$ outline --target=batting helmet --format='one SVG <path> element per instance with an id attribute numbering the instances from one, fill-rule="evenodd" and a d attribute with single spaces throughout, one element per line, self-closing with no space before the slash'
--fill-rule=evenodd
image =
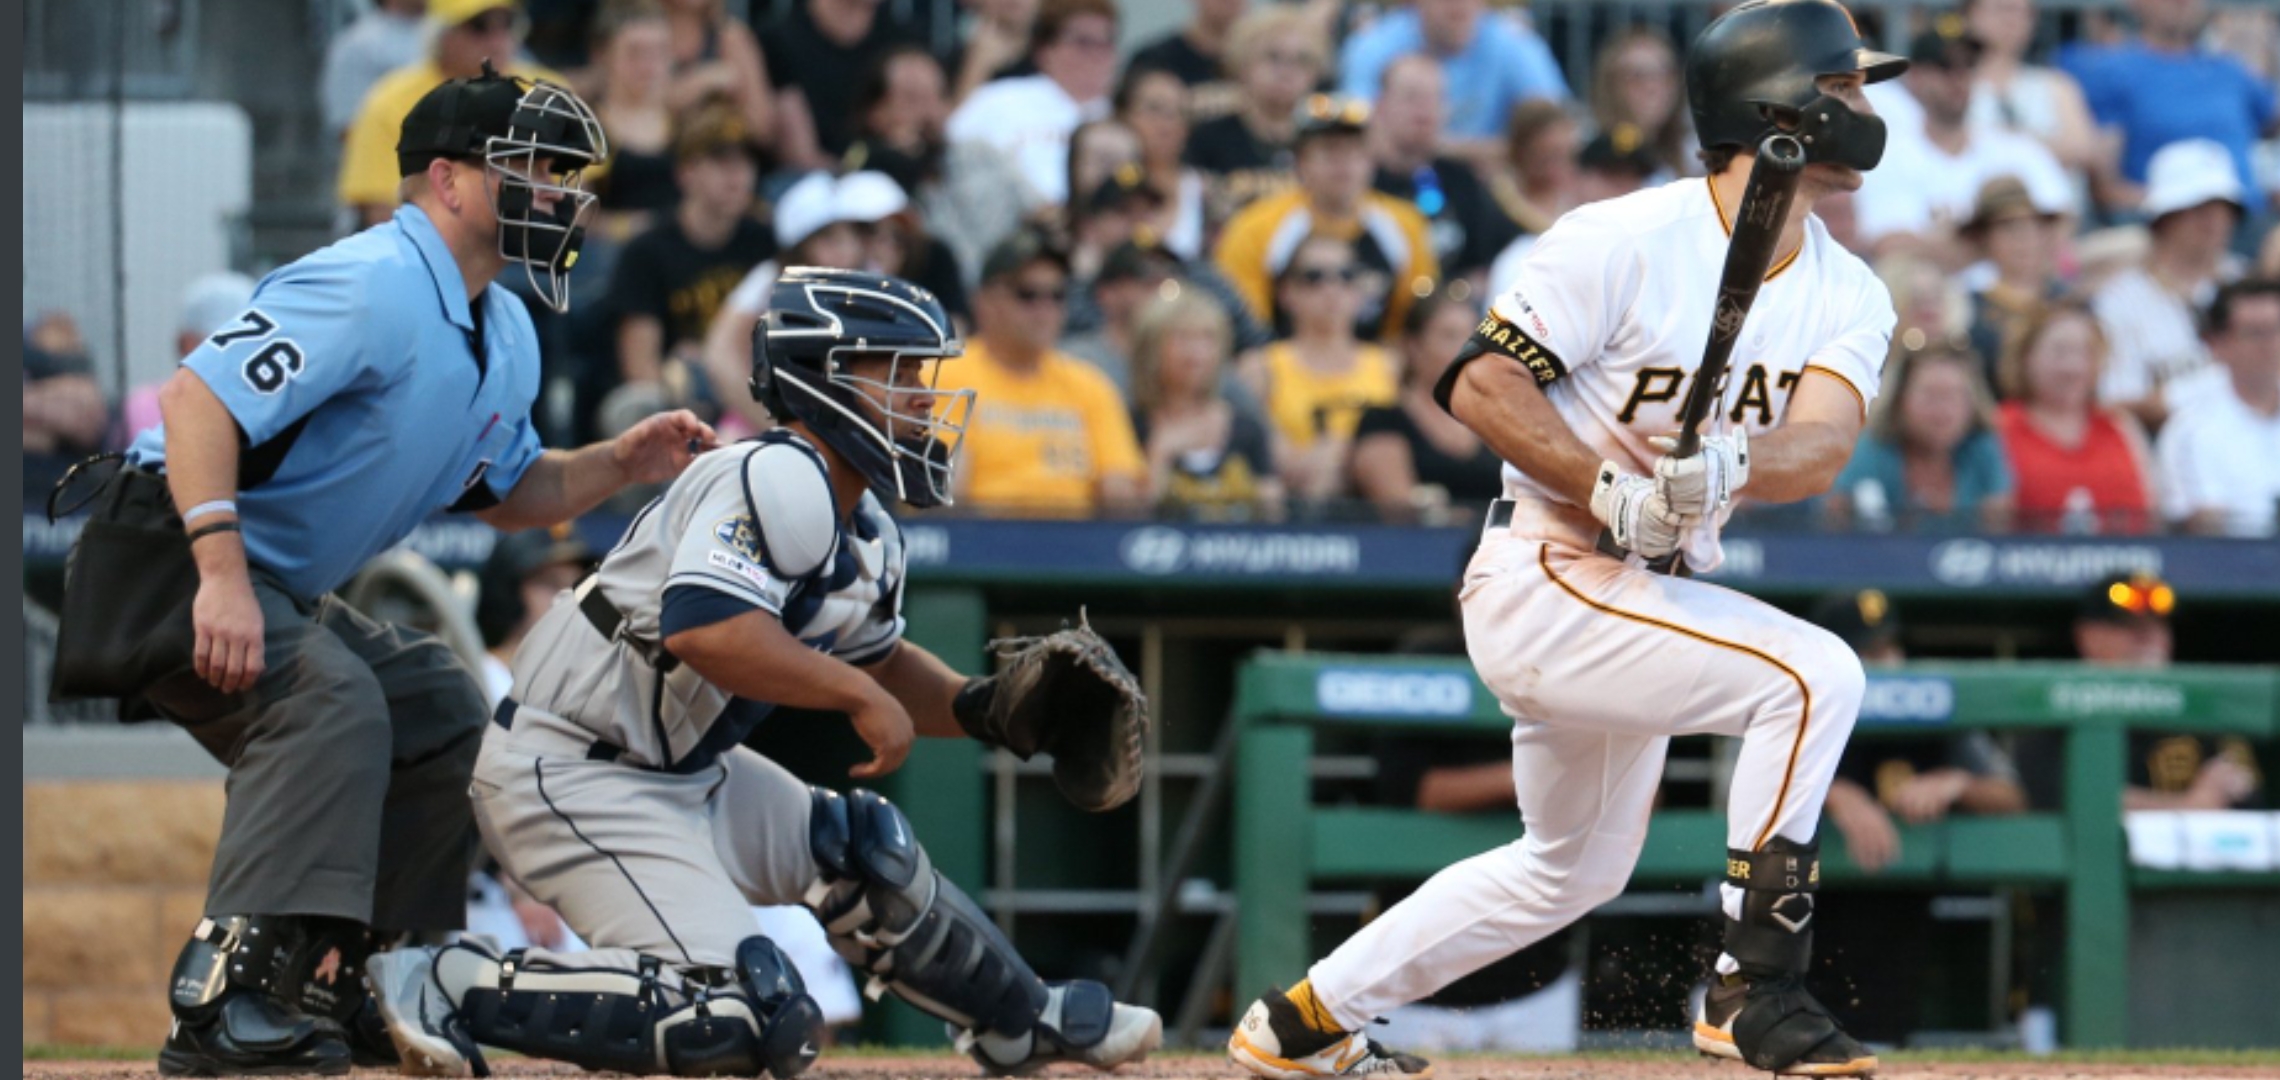
<path id="1" fill-rule="evenodd" d="M 1694 41 L 1687 56 L 1687 93 L 1699 141 L 1705 149 L 1729 147 L 1754 151 L 1763 139 L 1779 130 L 1798 135 L 1808 159 L 1869 170 L 1880 160 L 1887 134 L 1881 119 L 1858 113 L 1819 90 L 1818 77 L 1859 72 L 1871 83 L 1896 77 L 1908 68 L 1906 59 L 1867 48 L 1850 13 L 1835 0 L 1746 0 L 1710 23 Z"/>
<path id="2" fill-rule="evenodd" d="M 941 363 L 960 356 L 964 348 L 944 308 L 931 292 L 900 279 L 868 272 L 791 266 L 774 283 L 767 313 L 754 332 L 751 391 L 779 421 L 797 420 L 854 466 L 878 495 L 920 508 L 950 504 L 953 461 L 972 407 L 973 390 L 935 390 Z M 882 380 L 856 376 L 847 363 L 862 358 L 886 358 L 892 364 Z M 911 364 L 914 380 L 896 378 Z"/>

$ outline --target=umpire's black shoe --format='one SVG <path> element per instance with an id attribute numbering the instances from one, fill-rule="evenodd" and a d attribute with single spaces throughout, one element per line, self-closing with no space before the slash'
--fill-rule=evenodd
<path id="1" fill-rule="evenodd" d="M 338 1075 L 347 1073 L 351 1066 L 350 1050 L 338 1031 L 286 1008 L 259 992 L 232 986 L 219 1000 L 199 1009 L 196 1019 L 177 1015 L 159 1057 L 159 1072 L 164 1076 L 213 1077 L 306 1074 Z"/>

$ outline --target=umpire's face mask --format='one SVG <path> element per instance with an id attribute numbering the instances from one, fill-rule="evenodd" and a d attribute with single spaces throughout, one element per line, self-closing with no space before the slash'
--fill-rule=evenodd
<path id="1" fill-rule="evenodd" d="M 507 261 L 524 264 L 533 293 L 554 312 L 566 312 L 569 305 L 567 276 L 577 261 L 584 234 L 584 219 L 597 197 L 581 189 L 581 172 L 584 166 L 607 156 L 607 144 L 596 116 L 574 93 L 540 82 L 524 95 L 506 135 L 489 139 L 485 148 L 485 165 L 498 181 L 492 201 L 499 228 L 500 253 Z"/>

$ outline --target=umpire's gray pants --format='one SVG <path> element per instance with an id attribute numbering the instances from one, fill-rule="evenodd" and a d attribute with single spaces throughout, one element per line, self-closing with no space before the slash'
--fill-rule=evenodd
<path id="1" fill-rule="evenodd" d="M 555 908 L 574 931 L 597 950 L 576 960 L 587 966 L 634 967 L 633 954 L 646 954 L 679 966 L 731 967 L 738 943 L 759 934 L 751 906 L 801 904 L 821 875 L 808 843 L 812 789 L 783 768 L 742 746 L 723 755 L 718 764 L 687 776 L 657 772 L 584 757 L 595 737 L 560 718 L 526 706 L 514 712 L 512 730 L 488 726 L 472 784 L 475 817 L 487 847 L 507 873 L 538 900 Z"/>
<path id="2" fill-rule="evenodd" d="M 310 602 L 295 599 L 256 567 L 253 586 L 264 617 L 264 669 L 246 706 L 221 718 L 181 725 L 229 769 L 223 826 L 205 908 L 209 915 L 310 915 L 355 919 L 386 932 L 451 930 L 464 925 L 468 878 L 477 847 L 466 791 L 488 709 L 475 679 L 450 649 L 428 634 L 376 622 L 330 596 Z"/>

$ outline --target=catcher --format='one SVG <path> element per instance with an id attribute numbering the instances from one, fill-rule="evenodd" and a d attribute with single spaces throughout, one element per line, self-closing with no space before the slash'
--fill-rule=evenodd
<path id="1" fill-rule="evenodd" d="M 966 678 L 902 636 L 903 544 L 886 499 L 921 508 L 947 504 L 954 456 L 972 396 L 935 393 L 934 368 L 962 350 L 942 306 L 929 292 L 881 275 L 794 268 L 779 278 L 755 342 L 752 390 L 783 426 L 757 439 L 706 454 L 639 514 L 594 575 L 559 598 L 516 655 L 513 688 L 484 739 L 471 790 L 483 839 L 511 877 L 560 914 L 595 951 L 557 955 L 535 949 L 498 955 L 474 942 L 392 952 L 370 964 L 366 976 L 407 1071 L 429 1075 L 483 1074 L 479 1044 L 623 1073 L 797 1075 L 814 1061 L 822 1017 L 780 949 L 753 931 L 750 904 L 806 904 L 845 957 L 883 989 L 947 1023 L 959 1046 L 992 1074 L 1025 1073 L 1054 1060 L 1106 1069 L 1142 1059 L 1162 1041 L 1159 1016 L 1115 1001 L 1101 983 L 1042 981 L 966 894 L 932 868 L 903 813 L 875 792 L 813 789 L 740 742 L 776 706 L 845 712 L 874 755 L 850 771 L 860 779 L 893 772 L 917 735 L 970 737 L 1023 754 L 1052 753 L 1060 788 L 1086 810 L 1109 810 L 1137 790 L 1145 703 L 1131 674 L 1088 626 L 998 646 L 1009 659 L 999 676 Z"/>

